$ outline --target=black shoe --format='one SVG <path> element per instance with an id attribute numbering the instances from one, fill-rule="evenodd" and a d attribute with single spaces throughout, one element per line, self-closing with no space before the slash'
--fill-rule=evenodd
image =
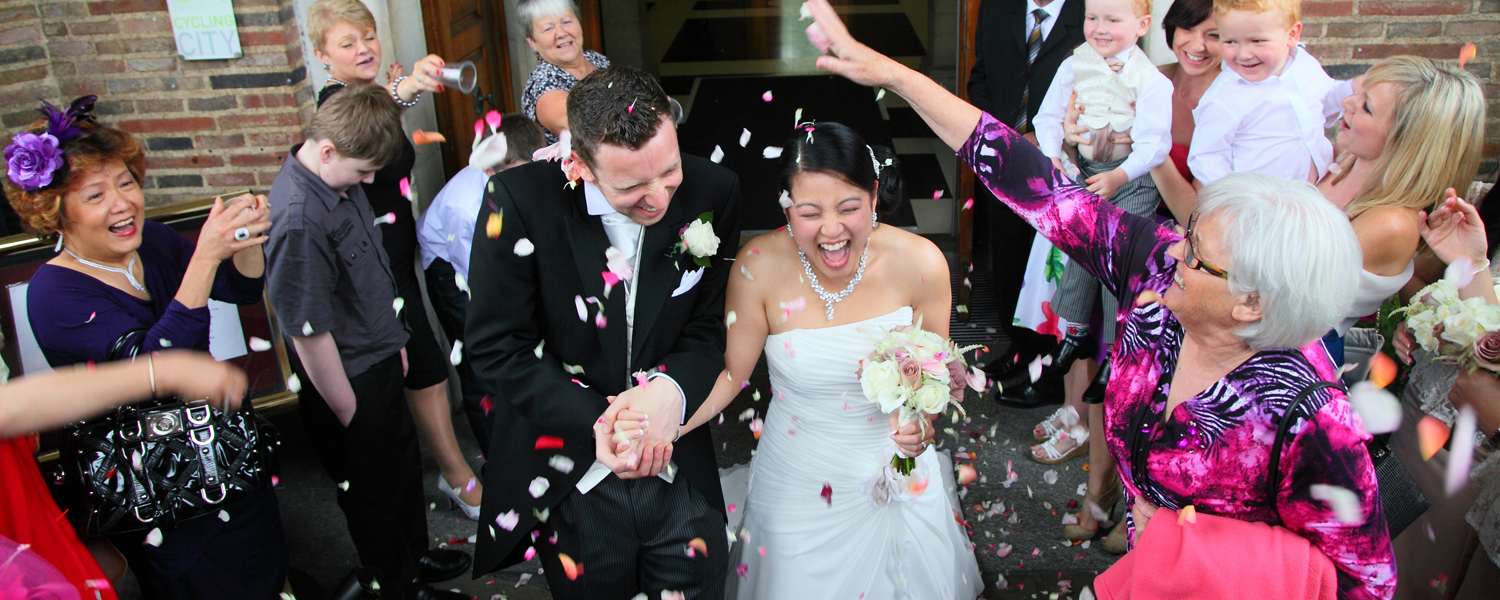
<path id="1" fill-rule="evenodd" d="M 1086 404 L 1102 404 L 1104 400 L 1107 385 L 1111 370 L 1110 366 L 1110 362 L 1106 359 L 1096 376 L 1084 393 L 1082 397 L 1082 402 Z"/>
<path id="2" fill-rule="evenodd" d="M 432 549 L 427 551 L 418 559 L 419 575 L 419 581 L 430 583 L 450 580 L 458 577 L 468 571 L 472 564 L 472 558 L 466 553 L 458 550 L 446 549 Z"/>
<path id="3" fill-rule="evenodd" d="M 330 600 L 382 600 L 384 597 L 377 582 L 380 577 L 380 572 L 378 568 L 367 566 L 359 566 L 354 569 L 336 589 Z"/>
<path id="4" fill-rule="evenodd" d="M 986 393 L 992 401 L 1005 406 L 1020 408 L 1032 408 L 1049 404 L 1059 404 L 1061 399 L 1045 393 L 1030 382 L 1029 374 L 1009 381 L 998 381 L 993 388 L 988 389 Z"/>
<path id="5" fill-rule="evenodd" d="M 439 590 L 427 585 L 422 585 L 417 587 L 414 593 L 408 596 L 409 600 L 473 600 L 473 597 L 463 593 L 446 590 Z"/>
<path id="6" fill-rule="evenodd" d="M 1043 367 L 1042 373 L 1043 377 L 1066 374 L 1070 369 L 1075 360 L 1092 357 L 1094 352 L 1088 333 L 1081 334 L 1067 334 L 1051 355 L 1052 359 L 1051 364 Z"/>

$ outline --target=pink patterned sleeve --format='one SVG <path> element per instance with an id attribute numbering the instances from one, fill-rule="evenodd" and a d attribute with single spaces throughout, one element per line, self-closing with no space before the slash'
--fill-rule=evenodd
<path id="1" fill-rule="evenodd" d="M 1180 239 L 1172 229 L 1159 226 L 1155 221 L 1128 213 L 1095 195 L 1069 179 L 1036 147 L 1009 127 L 985 113 L 958 154 L 960 159 L 969 164 L 980 181 L 1005 205 L 1030 224 L 1043 236 L 1118 296 L 1134 297 L 1134 293 L 1120 294 L 1120 287 L 1135 289 L 1140 277 L 1159 272 L 1166 266 L 1165 248 Z M 1133 274 L 1137 279 L 1134 285 L 1127 281 Z"/>
<path id="2" fill-rule="evenodd" d="M 1277 501 L 1283 524 L 1293 532 L 1307 539 L 1333 561 L 1338 570 L 1339 598 L 1354 600 L 1386 600 L 1393 597 L 1396 583 L 1396 567 L 1386 520 L 1383 514 L 1376 475 L 1365 445 L 1369 436 L 1354 426 L 1350 407 L 1341 392 L 1319 410 L 1288 445 L 1282 460 L 1283 474 Z M 1347 524 L 1339 521 L 1332 506 L 1312 497 L 1311 488 L 1314 484 L 1335 486 L 1352 491 L 1359 500 L 1359 523 Z"/>

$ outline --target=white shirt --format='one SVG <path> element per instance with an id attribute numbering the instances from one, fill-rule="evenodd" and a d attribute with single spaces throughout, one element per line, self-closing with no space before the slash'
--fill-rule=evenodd
<path id="1" fill-rule="evenodd" d="M 1039 25 L 1042 30 L 1042 40 L 1046 40 L 1057 21 L 1057 17 L 1067 0 L 1055 0 L 1046 6 L 1040 6 L 1033 0 L 1027 0 L 1026 17 L 1026 40 L 1030 37 L 1033 30 Z M 1032 14 L 1038 8 L 1046 12 L 1046 16 L 1039 24 Z"/>
<path id="2" fill-rule="evenodd" d="M 1120 166 L 1131 180 L 1146 174 L 1167 159 L 1172 144 L 1171 137 L 1172 103 L 1173 86 L 1171 80 L 1153 68 L 1146 73 L 1137 92 L 1134 124 L 1129 132 L 1133 141 L 1130 154 Z M 1063 123 L 1067 110 L 1067 104 L 1075 87 L 1073 57 L 1069 56 L 1061 63 L 1032 123 L 1039 146 L 1045 155 L 1060 159 L 1065 157 L 1062 148 L 1064 137 Z M 1132 46 L 1114 57 L 1128 64 L 1131 56 L 1142 51 Z"/>
<path id="3" fill-rule="evenodd" d="M 1315 166 L 1319 179 L 1325 174 L 1333 158 L 1332 145 L 1326 137 L 1325 128 L 1342 115 L 1341 100 L 1353 92 L 1351 83 L 1334 80 L 1326 74 L 1317 59 L 1300 47 L 1295 48 L 1280 77 L 1273 75 L 1260 82 L 1249 82 L 1226 65 L 1202 98 L 1194 113 L 1195 127 L 1187 162 L 1194 176 L 1206 185 L 1234 172 L 1253 172 L 1279 176 L 1299 181 L 1307 181 L 1310 165 Z"/>
<path id="4" fill-rule="evenodd" d="M 445 184 L 418 221 L 418 235 L 423 269 L 428 268 L 436 258 L 451 263 L 457 273 L 468 279 L 468 267 L 474 233 L 479 212 L 490 176 L 473 166 L 466 166 Z"/>
<path id="5" fill-rule="evenodd" d="M 622 253 L 631 266 L 633 277 L 620 281 L 626 295 L 627 351 L 627 372 L 633 372 L 628 357 L 633 351 L 633 332 L 636 282 L 639 277 L 640 248 L 644 235 L 644 227 L 614 209 L 594 183 L 583 182 L 588 214 L 600 218 L 611 245 Z M 585 494 L 613 472 L 603 464 L 596 460 L 575 487 L 579 492 Z M 679 384 L 667 374 L 658 372 L 650 375 L 648 381 L 653 381 L 659 378 L 665 379 L 677 387 L 679 397 L 683 398 L 683 411 L 681 423 L 685 423 L 685 396 Z M 669 483 L 674 480 L 675 464 L 660 472 L 658 476 Z M 634 387 L 634 378 L 627 382 L 628 387 Z"/>

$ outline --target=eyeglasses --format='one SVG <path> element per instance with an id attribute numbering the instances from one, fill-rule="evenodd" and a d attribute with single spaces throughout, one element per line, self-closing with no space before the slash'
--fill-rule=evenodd
<path id="1" fill-rule="evenodd" d="M 1198 257 L 1195 252 L 1195 228 L 1199 213 L 1195 211 L 1190 217 L 1184 235 L 1186 243 L 1184 263 L 1188 268 L 1202 271 L 1227 280 L 1230 276 L 1228 272 L 1212 265 Z"/>

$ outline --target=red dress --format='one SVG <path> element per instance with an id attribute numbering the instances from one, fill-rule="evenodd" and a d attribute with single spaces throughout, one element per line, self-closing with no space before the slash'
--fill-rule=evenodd
<path id="1" fill-rule="evenodd" d="M 1189 168 L 1187 162 L 1190 147 L 1174 143 L 1169 152 L 1169 158 L 1173 163 L 1181 175 L 1190 183 L 1194 181 L 1194 177 Z"/>
<path id="2" fill-rule="evenodd" d="M 34 435 L 0 440 L 0 534 L 22 544 L 30 544 L 31 550 L 48 561 L 77 587 L 81 598 L 94 599 L 96 590 L 89 581 L 104 589 L 97 589 L 102 600 L 117 600 L 117 596 L 89 551 L 80 542 L 74 530 L 52 498 L 35 460 L 36 441 Z"/>

